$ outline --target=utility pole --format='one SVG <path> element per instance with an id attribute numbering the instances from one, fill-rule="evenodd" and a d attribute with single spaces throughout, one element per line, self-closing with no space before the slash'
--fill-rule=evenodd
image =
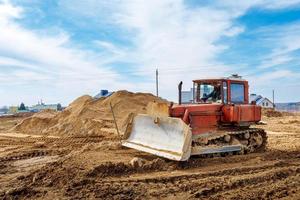
<path id="1" fill-rule="evenodd" d="M 274 88 L 272 92 L 273 96 L 272 94 L 273 98 L 273 107 L 275 110 L 275 95 Z"/>
<path id="2" fill-rule="evenodd" d="M 156 95 L 158 98 L 158 69 L 156 69 Z"/>

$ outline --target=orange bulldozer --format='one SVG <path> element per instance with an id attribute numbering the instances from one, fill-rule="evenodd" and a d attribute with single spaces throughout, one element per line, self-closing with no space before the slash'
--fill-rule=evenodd
<path id="1" fill-rule="evenodd" d="M 233 154 L 241 154 L 264 150 L 267 142 L 267 136 L 265 130 L 258 128 L 251 128 L 252 125 L 261 123 L 261 107 L 257 105 L 253 102 L 249 103 L 249 89 L 248 82 L 237 75 L 224 78 L 193 80 L 192 100 L 188 103 L 182 103 L 181 99 L 182 91 L 182 82 L 178 85 L 179 93 L 179 103 L 170 105 L 166 104 L 152 103 L 147 106 L 148 114 L 139 114 L 133 117 L 127 127 L 122 145 L 169 159 L 179 161 L 186 161 L 193 155 L 203 155 L 207 156 Z"/>

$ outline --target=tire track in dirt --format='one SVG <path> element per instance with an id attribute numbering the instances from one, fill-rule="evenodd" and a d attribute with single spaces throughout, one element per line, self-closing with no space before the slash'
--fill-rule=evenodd
<path id="1" fill-rule="evenodd" d="M 300 161 L 295 163 L 295 162 L 290 163 L 288 162 L 280 161 L 273 164 L 266 164 L 261 166 L 257 166 L 243 167 L 226 169 L 217 171 L 209 172 L 201 172 L 197 173 L 193 172 L 184 172 L 183 171 L 181 175 L 174 175 L 170 174 L 169 175 L 167 171 L 167 176 L 161 175 L 157 172 L 157 176 L 161 176 L 158 178 L 154 177 L 154 178 L 142 178 L 143 174 L 147 176 L 147 174 L 141 172 L 141 177 L 136 179 L 134 178 L 123 178 L 118 177 L 115 179 L 109 180 L 109 182 L 113 182 L 115 181 L 119 183 L 126 182 L 138 182 L 155 183 L 174 182 L 175 180 L 182 179 L 197 180 L 206 178 L 226 176 L 235 176 L 247 174 L 258 173 L 262 171 L 289 166 L 289 167 L 298 166 L 300 165 Z M 149 177 L 152 176 L 156 176 L 148 174 Z"/>
<path id="2" fill-rule="evenodd" d="M 0 139 L 0 146 L 18 146 L 22 145 L 23 146 L 34 145 L 37 143 L 41 143 L 51 145 L 51 144 L 60 145 L 78 145 L 88 143 L 94 143 L 101 142 L 103 138 L 103 136 L 89 136 L 85 137 L 71 137 L 51 138 L 46 137 L 28 138 L 20 138 L 4 137 Z"/>
<path id="3" fill-rule="evenodd" d="M 141 173 L 141 177 L 129 178 L 119 178 L 112 179 L 108 177 L 104 179 L 95 178 L 84 178 L 79 181 L 73 183 L 66 188 L 66 195 L 78 197 L 75 191 L 86 190 L 93 193 L 100 198 L 106 198 L 116 196 L 116 195 L 121 198 L 125 197 L 136 198 L 142 198 L 148 195 L 152 197 L 166 197 L 178 193 L 185 193 L 192 194 L 191 198 L 203 198 L 208 196 L 226 191 L 257 184 L 259 183 L 280 181 L 297 175 L 300 171 L 299 165 L 300 161 L 297 162 L 282 161 L 262 166 L 255 166 L 239 168 L 226 169 L 213 172 L 201 172 L 197 173 L 191 172 L 182 172 L 182 175 L 173 175 L 167 171 L 163 174 L 157 173 L 156 175 L 152 174 L 148 174 L 150 178 L 142 178 L 146 175 Z M 203 187 L 206 189 L 202 191 Z M 101 187 L 101 193 L 99 190 Z"/>
<path id="4" fill-rule="evenodd" d="M 11 155 L 3 157 L 0 158 L 0 162 L 14 161 L 19 160 L 31 158 L 35 157 L 39 157 L 49 155 L 54 153 L 50 151 L 46 151 L 36 150 L 35 151 L 25 152 L 20 153 L 16 155 Z"/>
<path id="5" fill-rule="evenodd" d="M 205 198 L 209 197 L 211 199 L 219 199 L 221 195 L 217 196 L 216 194 L 221 192 L 239 188 L 242 188 L 248 186 L 257 186 L 257 184 L 261 183 L 261 187 L 269 186 L 271 182 L 273 184 L 279 181 L 284 180 L 291 178 L 299 177 L 300 169 L 300 167 L 285 167 L 283 168 L 277 169 L 273 169 L 269 171 L 257 173 L 256 174 L 244 175 L 243 176 L 238 178 L 232 177 L 228 177 L 228 180 L 223 180 L 219 179 L 216 183 L 211 183 L 207 186 L 199 191 L 198 191 L 191 196 L 191 198 Z M 268 193 L 269 198 L 271 197 L 272 193 Z M 265 187 L 264 192 L 265 194 L 267 191 Z M 246 198 L 240 196 L 239 199 Z M 214 197 L 210 196 L 212 195 L 216 196 Z"/>
<path id="6" fill-rule="evenodd" d="M 285 197 L 289 196 L 289 199 L 293 199 L 290 197 L 294 196 L 298 198 L 299 200 L 300 186 L 300 175 L 299 173 L 295 176 L 289 176 L 288 178 L 274 181 L 273 180 L 254 184 L 250 185 L 243 186 L 239 188 L 234 189 L 221 192 L 218 193 L 210 196 L 210 199 L 221 199 L 223 198 L 240 200 L 238 199 L 276 199 Z M 243 194 L 243 196 L 240 195 L 241 191 Z"/>
<path id="7" fill-rule="evenodd" d="M 175 195 L 182 194 L 184 197 L 206 199 L 204 198 L 217 199 L 227 195 L 228 198 L 245 199 L 251 196 L 251 190 L 257 195 L 260 193 L 255 192 L 255 188 L 260 185 L 258 189 L 265 188 L 263 195 L 270 198 L 280 196 L 284 196 L 284 192 L 292 193 L 293 192 L 285 189 L 283 183 L 290 182 L 299 188 L 299 181 L 298 181 L 300 170 L 300 159 L 296 156 L 296 152 L 292 153 L 288 152 L 284 153 L 275 150 L 273 157 L 269 155 L 257 154 L 262 156 L 260 163 L 252 163 L 252 155 L 248 161 L 253 164 L 249 166 L 245 163 L 242 167 L 238 167 L 235 163 L 239 160 L 239 156 L 230 158 L 238 160 L 220 167 L 227 167 L 224 169 L 211 171 L 206 167 L 200 167 L 198 173 L 196 168 L 184 168 L 180 165 L 173 165 L 180 170 L 170 173 L 174 170 L 157 170 L 154 168 L 147 171 L 136 171 L 132 168 L 127 172 L 116 163 L 116 165 L 105 163 L 102 165 L 108 167 L 103 171 L 95 171 L 90 175 L 87 174 L 92 171 L 80 171 L 80 169 L 66 167 L 61 163 L 50 168 L 46 167 L 38 171 L 34 172 L 33 176 L 39 177 L 33 185 L 31 184 L 32 176 L 28 177 L 28 183 L 23 187 L 29 190 L 35 188 L 37 189 L 42 186 L 49 187 L 56 187 L 62 192 L 64 196 L 72 199 L 76 198 L 126 199 L 165 198 L 175 198 Z M 218 162 L 223 163 L 223 157 L 212 161 L 213 165 L 217 165 Z M 233 195 L 234 191 L 243 191 L 243 196 Z M 49 186 L 49 183 L 56 183 L 59 181 L 62 185 Z M 275 182 L 278 191 L 271 187 Z M 61 170 L 55 171 L 59 165 Z M 65 179 L 67 172 L 69 179 Z M 102 176 L 101 173 L 110 174 Z M 173 163 L 163 162 L 168 165 Z M 124 162 L 122 166 L 127 166 Z M 119 170 L 114 170 L 115 166 Z M 206 160 L 210 166 L 209 160 Z M 128 177 L 131 172 L 132 176 Z M 47 172 L 51 172 L 51 175 Z"/>
<path id="8" fill-rule="evenodd" d="M 146 181 L 128 182 L 113 182 L 107 181 L 101 182 L 85 180 L 81 182 L 82 185 L 78 184 L 74 184 L 68 188 L 66 194 L 73 197 L 77 198 L 76 191 L 88 191 L 89 193 L 93 192 L 98 198 L 103 198 L 108 199 L 114 197 L 120 198 L 127 197 L 128 199 L 133 198 L 139 198 L 156 197 L 165 198 L 174 196 L 174 194 L 185 193 L 190 194 L 190 198 L 196 198 L 205 199 L 224 191 L 241 188 L 243 187 L 257 185 L 258 183 L 262 183 L 264 187 L 269 185 L 270 182 L 274 183 L 283 180 L 289 179 L 299 175 L 300 167 L 284 167 L 277 169 L 271 169 L 267 171 L 263 171 L 246 175 L 229 176 L 213 177 L 214 178 L 209 177 L 191 180 L 189 177 L 181 177 L 178 179 L 173 178 L 168 180 L 164 179 L 162 180 L 158 178 L 158 181 L 151 180 L 151 182 Z M 272 192 L 268 192 L 269 197 L 272 197 Z M 88 184 L 90 187 L 83 186 Z M 218 196 L 214 199 L 220 199 Z"/>
<path id="9" fill-rule="evenodd" d="M 104 177 L 111 178 L 115 177 L 118 182 L 122 181 L 129 178 L 121 178 L 129 175 L 135 176 L 134 175 L 142 177 L 142 176 L 149 177 L 149 174 L 145 174 L 145 171 L 149 173 L 159 171 L 163 172 L 164 171 L 182 170 L 184 169 L 189 171 L 187 172 L 192 179 L 194 175 L 197 179 L 200 176 L 217 176 L 221 174 L 228 175 L 233 175 L 238 172 L 243 173 L 253 170 L 267 169 L 269 168 L 288 165 L 295 162 L 300 162 L 300 155 L 296 152 L 286 152 L 276 151 L 274 152 L 269 152 L 269 154 L 252 154 L 241 156 L 229 156 L 224 158 L 208 159 L 210 158 L 204 159 L 197 158 L 191 160 L 187 162 L 178 162 L 168 161 L 158 158 L 150 161 L 146 161 L 143 165 L 139 167 L 135 167 L 128 163 L 120 162 L 114 163 L 110 162 L 106 162 L 96 166 L 87 173 L 88 176 Z M 204 174 L 201 172 L 191 173 L 190 170 L 194 170 L 199 168 L 215 172 L 211 172 Z M 221 170 L 217 168 L 213 169 L 209 166 L 213 165 L 215 166 L 220 165 L 221 167 L 232 166 L 228 170 L 228 168 Z M 236 165 L 237 161 L 239 163 L 244 163 L 241 168 L 240 165 Z M 251 166 L 247 167 L 251 162 Z M 255 162 L 255 166 L 254 166 L 253 161 Z M 255 159 L 259 157 L 259 160 Z M 167 177 L 170 178 L 169 174 Z"/>

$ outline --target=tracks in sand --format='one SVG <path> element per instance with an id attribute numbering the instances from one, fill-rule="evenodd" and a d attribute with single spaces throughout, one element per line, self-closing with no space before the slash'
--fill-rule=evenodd
<path id="1" fill-rule="evenodd" d="M 87 191 L 87 194 L 93 194 L 94 197 L 101 198 L 134 198 L 141 199 L 153 197 L 161 198 L 174 199 L 178 198 L 201 199 L 271 199 L 288 196 L 291 197 L 299 195 L 300 181 L 300 158 L 295 157 L 289 158 L 285 153 L 275 152 L 272 158 L 273 151 L 266 154 L 256 154 L 263 157 L 261 163 L 253 163 L 253 155 L 239 167 L 234 162 L 225 164 L 219 163 L 220 169 L 211 170 L 207 167 L 192 168 L 188 169 L 171 171 L 156 171 L 144 173 L 140 172 L 124 177 L 120 174 L 119 176 L 101 177 L 91 177 L 85 178 L 68 186 L 66 190 L 66 195 L 78 198 L 83 197 L 91 197 L 75 191 Z M 290 153 L 293 157 L 296 153 Z"/>

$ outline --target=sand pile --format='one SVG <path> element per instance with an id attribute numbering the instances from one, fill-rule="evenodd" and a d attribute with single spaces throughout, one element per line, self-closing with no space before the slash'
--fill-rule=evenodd
<path id="1" fill-rule="evenodd" d="M 125 91 L 118 91 L 111 95 L 110 97 L 98 99 L 94 99 L 90 96 L 87 95 L 80 97 L 70 104 L 64 111 L 60 112 L 51 111 L 47 110 L 36 114 L 24 120 L 15 127 L 14 126 L 14 131 L 30 134 L 57 135 L 73 136 L 94 135 L 103 135 L 110 137 L 116 137 L 115 131 L 113 120 L 110 108 L 110 103 L 112 104 L 117 120 L 117 122 L 121 132 L 125 131 L 126 125 L 129 117 L 131 113 L 146 113 L 146 107 L 149 102 L 161 102 L 165 101 L 151 94 L 145 93 L 133 93 Z"/>
<path id="2" fill-rule="evenodd" d="M 275 110 L 273 109 L 262 109 L 262 115 L 268 117 L 282 117 L 283 115 L 283 113 Z"/>
<path id="3" fill-rule="evenodd" d="M 55 117 L 57 114 L 57 112 L 52 110 L 45 110 L 31 116 L 31 117 L 26 118 L 17 125 L 14 129 L 19 132 L 29 133 L 36 134 L 37 132 L 38 131 L 43 129 L 48 126 L 54 125 L 57 121 L 55 118 Z"/>

